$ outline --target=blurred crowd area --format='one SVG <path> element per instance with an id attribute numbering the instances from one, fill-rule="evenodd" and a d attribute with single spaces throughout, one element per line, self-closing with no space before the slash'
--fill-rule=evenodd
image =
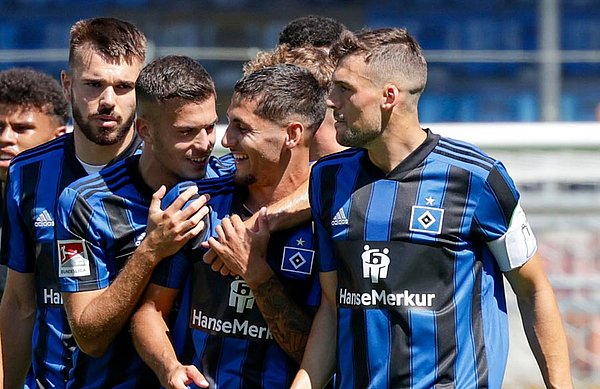
<path id="1" fill-rule="evenodd" d="M 336 18 L 354 30 L 370 27 L 405 26 L 422 44 L 429 62 L 429 83 L 420 104 L 422 122 L 567 121 L 596 121 L 600 90 L 600 4 L 597 0 L 409 0 L 398 1 L 286 0 L 279 1 L 223 0 L 188 1 L 126 0 L 77 1 L 73 0 L 0 0 L 0 69 L 15 66 L 30 66 L 44 70 L 58 77 L 65 65 L 68 29 L 78 19 L 101 15 L 126 18 L 141 27 L 152 42 L 154 56 L 176 52 L 200 59 L 216 80 L 222 109 L 226 106 L 232 85 L 241 75 L 241 65 L 258 51 L 274 47 L 282 27 L 293 18 L 312 13 Z"/>

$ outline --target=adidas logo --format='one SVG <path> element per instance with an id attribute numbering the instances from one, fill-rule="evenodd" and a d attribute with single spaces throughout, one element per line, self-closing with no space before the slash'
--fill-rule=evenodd
<path id="1" fill-rule="evenodd" d="M 346 225 L 348 225 L 348 220 L 343 209 L 341 207 L 335 215 L 331 223 L 331 226 Z"/>
<path id="2" fill-rule="evenodd" d="M 37 227 L 54 227 L 55 223 L 48 211 L 45 208 L 40 215 L 35 219 L 34 226 Z"/>

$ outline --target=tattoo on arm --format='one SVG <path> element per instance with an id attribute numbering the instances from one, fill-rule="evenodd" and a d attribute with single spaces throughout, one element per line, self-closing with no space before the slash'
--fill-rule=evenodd
<path id="1" fill-rule="evenodd" d="M 274 337 L 283 350 L 300 364 L 305 349 L 312 323 L 312 318 L 295 303 L 284 290 L 282 284 L 274 274 L 265 282 L 256 288 L 253 293 L 259 308 L 269 327 Z"/>

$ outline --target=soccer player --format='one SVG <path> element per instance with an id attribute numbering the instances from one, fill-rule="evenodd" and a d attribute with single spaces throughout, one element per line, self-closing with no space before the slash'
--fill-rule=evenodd
<path id="1" fill-rule="evenodd" d="M 286 44 L 278 45 L 275 50 L 268 52 L 261 52 L 252 60 L 245 64 L 243 68 L 245 75 L 262 68 L 286 63 L 293 64 L 308 69 L 327 91 L 329 90 L 334 66 L 327 53 L 321 48 L 313 46 L 305 46 L 291 47 Z M 327 109 L 326 115 L 322 123 L 313 135 L 310 150 L 310 162 L 315 161 L 322 157 L 346 149 L 335 140 L 335 131 L 333 113 L 332 109 Z"/>
<path id="2" fill-rule="evenodd" d="M 79 21 L 73 25 L 70 34 L 69 69 L 61 74 L 64 94 L 71 106 L 73 118 L 73 131 L 43 145 L 24 152 L 13 159 L 8 174 L 2 245 L 2 260 L 9 268 L 5 295 L 0 308 L 0 328 L 4 358 L 5 388 L 21 388 L 26 374 L 31 364 L 39 387 L 64 388 L 72 362 L 72 351 L 76 346 L 66 319 L 53 260 L 56 250 L 54 238 L 55 204 L 62 189 L 75 180 L 133 153 L 139 148 L 141 141 L 134 133 L 135 99 L 134 85 L 145 58 L 146 37 L 131 23 L 111 18 L 97 18 Z"/>
<path id="3" fill-rule="evenodd" d="M 10 161 L 21 152 L 60 136 L 66 131 L 66 125 L 69 116 L 67 103 L 64 97 L 59 83 L 53 78 L 45 73 L 26 68 L 13 68 L 0 72 L 0 180 L 2 188 L 0 192 L 2 198 Z M 0 272 L 0 297 L 4 290 L 6 275 L 6 267 L 2 266 Z"/>
<path id="4" fill-rule="evenodd" d="M 396 388 L 413 387 L 500 388 L 506 364 L 508 339 L 503 277 L 507 278 L 517 296 L 526 334 L 548 387 L 571 387 L 567 344 L 555 299 L 536 250 L 536 241 L 519 202 L 518 192 L 502 164 L 470 144 L 442 137 L 419 125 L 417 103 L 426 83 L 427 65 L 418 42 L 403 29 L 380 29 L 359 34 L 345 33 L 331 51 L 338 60 L 328 103 L 334 110 L 338 142 L 354 148 L 322 159 L 312 168 L 310 200 L 316 227 L 323 296 L 294 388 L 319 387 L 326 383 L 337 364 L 336 383 L 342 388 Z"/>
<path id="5" fill-rule="evenodd" d="M 58 274 L 66 311 L 76 340 L 82 350 L 75 350 L 73 370 L 68 383 L 68 388 L 158 388 L 156 377 L 138 357 L 131 341 L 127 325 L 131 314 L 144 290 L 154 268 L 162 259 L 174 254 L 188 241 L 204 230 L 206 224 L 201 220 L 208 212 L 206 195 L 200 196 L 183 210 L 183 204 L 197 194 L 197 187 L 188 188 L 171 206 L 162 211 L 159 203 L 168 188 L 183 180 L 197 180 L 207 177 L 231 176 L 233 161 L 227 166 L 210 156 L 215 140 L 215 127 L 217 122 L 216 97 L 213 81 L 203 67 L 188 57 L 170 56 L 154 60 L 142 70 L 136 84 L 138 107 L 137 131 L 144 142 L 143 154 L 133 156 L 100 172 L 75 182 L 63 191 L 58 202 L 56 236 L 59 255 Z"/>
<path id="6" fill-rule="evenodd" d="M 192 382 L 201 387 L 222 387 L 281 388 L 289 386 L 298 368 L 319 296 L 318 280 L 315 271 L 312 227 L 309 221 L 295 227 L 270 234 L 264 207 L 277 202 L 295 191 L 299 184 L 307 180 L 309 172 L 309 148 L 312 134 L 320 124 L 325 113 L 325 91 L 308 71 L 292 65 L 280 65 L 259 70 L 244 77 L 236 83 L 228 113 L 229 125 L 221 143 L 234 154 L 236 165 L 235 181 L 238 186 L 231 209 L 233 216 L 224 219 L 216 229 L 218 240 L 210 239 L 210 245 L 236 275 L 223 276 L 202 261 L 200 253 L 190 253 L 186 261 L 175 261 L 156 273 L 146 292 L 143 302 L 131 321 L 134 341 L 141 356 L 155 370 L 165 388 L 184 388 Z M 184 291 L 178 317 L 172 334 L 173 345 L 167 328 L 168 316 L 180 290 Z M 260 210 L 255 226 L 247 229 L 242 220 Z"/>

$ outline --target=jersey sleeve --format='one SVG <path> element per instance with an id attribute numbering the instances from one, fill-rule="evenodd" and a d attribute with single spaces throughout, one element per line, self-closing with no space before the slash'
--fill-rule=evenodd
<path id="1" fill-rule="evenodd" d="M 317 166 L 313 166 L 309 183 L 309 201 L 313 220 L 315 228 L 316 244 L 315 246 L 320 272 L 327 272 L 337 270 L 337 265 L 333 251 L 333 247 L 329 230 L 325 226 L 323 222 L 326 219 L 322 205 L 322 200 L 320 196 L 320 189 L 322 182 L 322 176 Z"/>
<path id="2" fill-rule="evenodd" d="M 109 273 L 104 252 L 101 248 L 101 238 L 96 229 L 100 220 L 95 220 L 101 212 L 92 208 L 73 188 L 68 187 L 62 192 L 57 205 L 55 230 L 57 255 L 56 264 L 60 287 L 62 292 L 75 292 L 102 289 L 109 286 Z"/>
<path id="3" fill-rule="evenodd" d="M 23 219 L 21 199 L 21 187 L 19 179 L 19 173 L 11 169 L 7 179 L 6 190 L 4 196 L 4 204 L 2 219 L 2 241 L 1 248 L 0 263 L 7 266 L 13 270 L 22 273 L 33 273 L 35 270 L 35 244 L 28 240 L 29 233 Z"/>
<path id="4" fill-rule="evenodd" d="M 535 253 L 537 249 L 537 243 L 520 203 L 520 196 L 512 180 L 501 162 L 497 162 L 484 183 L 482 194 L 478 202 L 475 212 L 475 223 L 478 231 L 494 256 L 501 270 L 505 272 L 519 267 L 526 263 Z"/>

